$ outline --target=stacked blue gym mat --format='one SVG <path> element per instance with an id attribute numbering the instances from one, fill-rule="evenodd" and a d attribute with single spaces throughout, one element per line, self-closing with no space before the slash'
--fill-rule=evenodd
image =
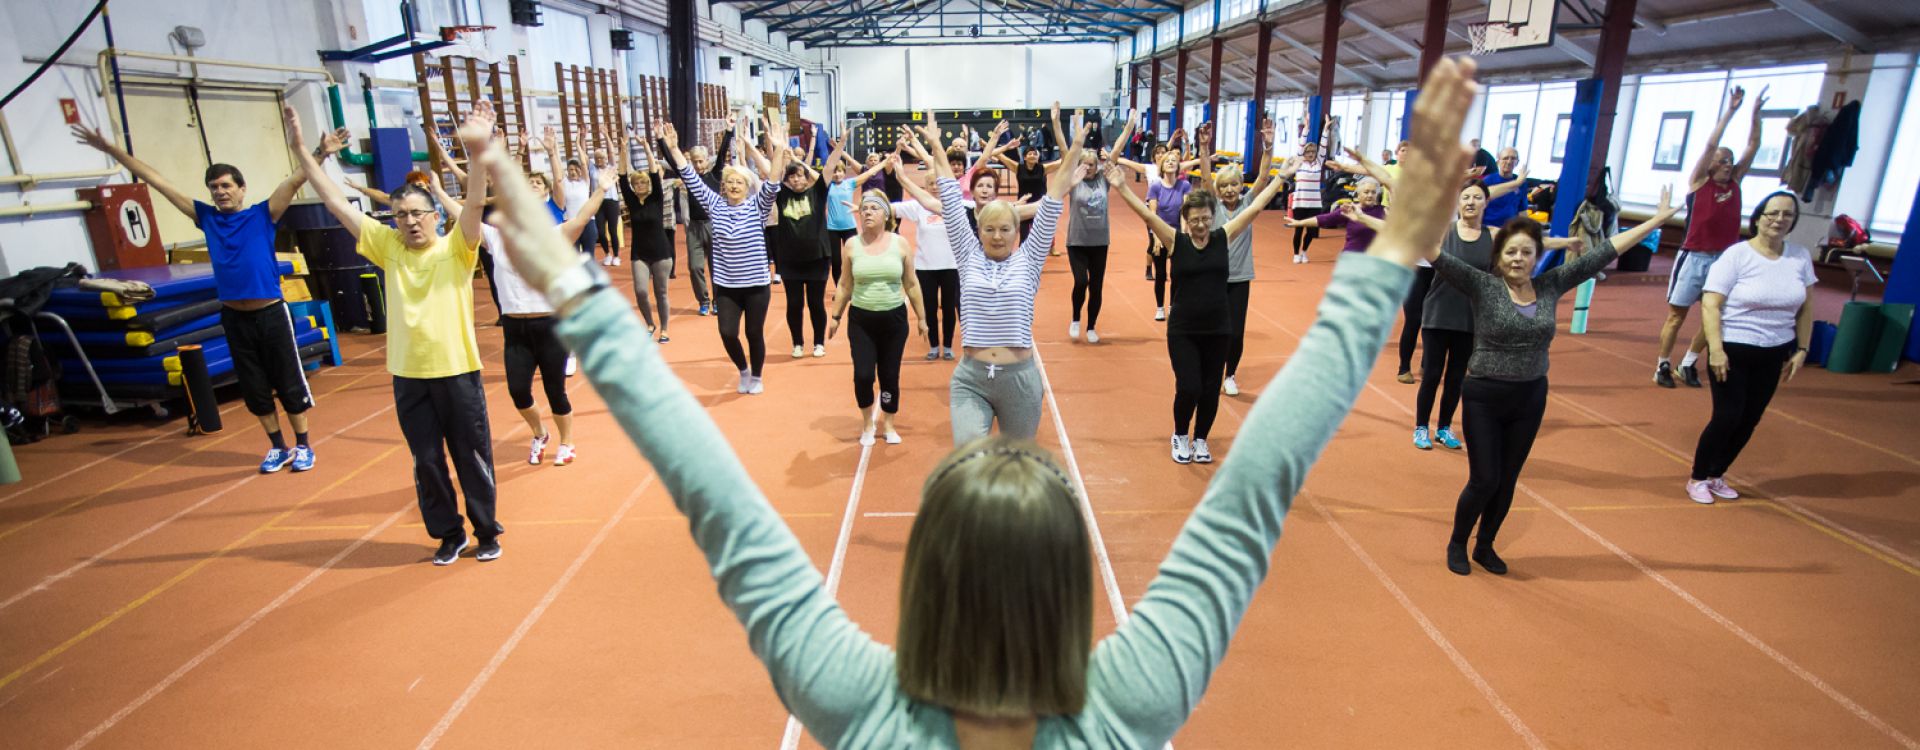
<path id="1" fill-rule="evenodd" d="M 216 387 L 234 382 L 233 365 L 220 320 L 221 303 L 217 298 L 211 264 L 191 264 L 129 269 L 98 274 L 102 278 L 145 282 L 154 289 L 154 298 L 132 304 L 115 294 L 70 288 L 56 290 L 45 309 L 66 320 L 110 398 L 122 402 L 165 400 L 185 396 L 178 351 L 182 345 L 198 344 L 204 351 L 210 377 Z M 100 396 L 73 346 L 63 333 L 43 325 L 39 335 L 50 356 L 59 359 L 62 369 L 60 386 L 63 397 L 82 402 L 97 401 Z M 331 334 L 321 322 L 296 310 L 294 317 L 296 334 L 302 360 L 311 369 L 332 350 Z M 280 275 L 292 274 L 292 264 L 280 262 Z"/>

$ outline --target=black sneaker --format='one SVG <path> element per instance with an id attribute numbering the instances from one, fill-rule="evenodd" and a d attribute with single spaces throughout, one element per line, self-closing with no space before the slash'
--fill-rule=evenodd
<path id="1" fill-rule="evenodd" d="M 1654 377 L 1654 382 L 1660 387 L 1671 389 L 1677 387 L 1673 376 L 1671 362 L 1659 362 L 1658 368 Z"/>
<path id="2" fill-rule="evenodd" d="M 445 566 L 450 565 L 458 559 L 460 553 L 468 547 L 470 542 L 469 538 L 464 533 L 457 537 L 443 539 L 433 558 L 433 563 L 438 566 Z"/>
<path id="3" fill-rule="evenodd" d="M 479 542 L 474 559 L 481 562 L 490 561 L 498 558 L 501 554 L 501 548 L 496 538 L 482 538 Z"/>
<path id="4" fill-rule="evenodd" d="M 1447 549 L 1447 566 L 1450 571 L 1458 575 L 1465 576 L 1471 574 L 1471 568 L 1469 564 L 1467 551 L 1464 544 L 1448 544 Z"/>
<path id="5" fill-rule="evenodd" d="M 1507 575 L 1508 567 L 1500 557 L 1490 548 L 1481 547 L 1476 549 L 1472 554 L 1472 560 L 1480 565 L 1489 572 L 1498 575 Z"/>
<path id="6" fill-rule="evenodd" d="M 1696 366 L 1687 366 L 1681 369 L 1682 377 L 1682 382 L 1689 387 L 1694 388 L 1701 388 L 1702 384 L 1699 378 Z"/>

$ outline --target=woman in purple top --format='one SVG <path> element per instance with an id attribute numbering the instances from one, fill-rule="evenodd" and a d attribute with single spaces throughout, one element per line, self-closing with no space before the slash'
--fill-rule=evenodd
<path id="1" fill-rule="evenodd" d="M 1321 228 L 1346 228 L 1343 252 L 1363 252 L 1367 250 L 1377 233 L 1373 222 L 1368 222 L 1357 217 L 1364 216 L 1379 221 L 1384 221 L 1386 215 L 1385 208 L 1379 204 L 1380 183 L 1372 177 L 1362 179 L 1355 187 L 1355 202 L 1343 204 L 1334 212 L 1301 219 L 1288 219 L 1288 225 L 1295 228 L 1314 226 Z"/>
<path id="2" fill-rule="evenodd" d="M 1178 153 L 1170 152 L 1161 157 L 1159 164 L 1159 180 L 1152 181 L 1147 193 L 1147 204 L 1157 217 L 1170 226 L 1177 226 L 1180 221 L 1180 209 L 1184 200 L 1193 188 L 1186 175 L 1180 172 L 1180 162 Z M 1156 307 L 1154 319 L 1158 321 L 1166 321 L 1166 302 L 1165 298 L 1169 249 L 1162 245 L 1155 244 L 1157 251 L 1152 253 Z"/>

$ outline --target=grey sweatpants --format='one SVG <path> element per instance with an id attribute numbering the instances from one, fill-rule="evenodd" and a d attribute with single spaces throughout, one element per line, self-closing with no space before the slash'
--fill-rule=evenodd
<path id="1" fill-rule="evenodd" d="M 709 305 L 708 268 L 709 252 L 711 241 L 711 221 L 707 219 L 691 220 L 687 223 L 687 252 L 688 258 L 687 269 L 697 305 L 704 307 Z"/>
<path id="2" fill-rule="evenodd" d="M 1034 438 L 1039 426 L 1043 388 L 1041 374 L 1034 360 L 1030 359 L 1010 365 L 993 365 L 963 357 L 955 367 L 950 383 L 950 417 L 955 447 L 989 435 L 997 417 L 1002 436 L 1030 440 Z"/>

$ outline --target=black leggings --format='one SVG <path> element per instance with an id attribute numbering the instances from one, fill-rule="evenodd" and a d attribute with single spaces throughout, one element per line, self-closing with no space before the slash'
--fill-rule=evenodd
<path id="1" fill-rule="evenodd" d="M 1317 224 L 1312 224 L 1307 226 L 1295 227 L 1292 240 L 1292 246 L 1295 254 L 1303 253 L 1308 250 L 1312 242 L 1319 237 L 1319 228 Z M 1307 219 L 1316 217 L 1323 213 L 1323 208 L 1294 207 L 1291 211 L 1291 219 Z"/>
<path id="2" fill-rule="evenodd" d="M 915 270 L 923 298 L 929 325 L 928 340 L 930 348 L 941 347 L 951 349 L 958 320 L 959 290 L 959 277 L 957 269 Z M 932 314 L 935 307 L 940 311 L 937 317 Z"/>
<path id="3" fill-rule="evenodd" d="M 844 243 L 857 234 L 857 230 L 853 229 L 845 230 L 828 230 L 831 237 L 830 244 L 831 263 L 830 272 L 833 283 L 837 287 L 841 279 L 842 271 Z"/>
<path id="4" fill-rule="evenodd" d="M 1176 382 L 1174 405 L 1175 435 L 1187 435 L 1188 423 L 1192 421 L 1194 439 L 1206 439 L 1217 414 L 1223 372 L 1230 336 L 1217 334 L 1198 335 L 1168 332 L 1167 344 Z"/>
<path id="5" fill-rule="evenodd" d="M 1157 255 L 1153 254 L 1160 246 L 1157 240 L 1150 233 L 1149 238 L 1149 270 L 1152 276 L 1156 304 L 1156 308 L 1166 307 L 1165 296 L 1168 278 L 1168 258 L 1166 254 Z"/>
<path id="6" fill-rule="evenodd" d="M 1795 345 L 1792 341 L 1775 347 L 1762 347 L 1728 342 L 1723 346 L 1729 361 L 1725 380 L 1710 377 L 1712 416 L 1698 440 L 1691 476 L 1695 481 L 1723 477 L 1748 443 L 1765 412 L 1779 384 L 1783 369 L 1794 353 Z"/>
<path id="7" fill-rule="evenodd" d="M 576 241 L 576 248 L 579 252 L 591 256 L 595 251 L 600 233 L 596 222 L 590 220 L 585 223 L 582 233 Z"/>
<path id="8" fill-rule="evenodd" d="M 1250 300 L 1250 282 L 1228 282 L 1231 333 L 1225 366 L 1225 375 L 1231 377 L 1235 375 L 1243 354 L 1245 334 Z"/>
<path id="9" fill-rule="evenodd" d="M 769 286 L 760 286 L 740 288 L 714 286 L 713 291 L 720 337 L 730 359 L 736 368 L 757 377 L 761 375 L 765 359 L 764 327 L 771 295 Z M 743 351 L 739 338 L 743 313 L 746 327 L 747 350 Z"/>
<path id="10" fill-rule="evenodd" d="M 1440 407 L 1438 428 L 1451 428 L 1454 413 L 1460 398 L 1460 390 L 1472 352 L 1473 334 L 1469 332 L 1434 328 L 1423 329 L 1422 374 L 1417 396 L 1417 427 L 1430 426 L 1429 418 L 1432 414 L 1436 389 L 1440 391 Z"/>
<path id="11" fill-rule="evenodd" d="M 1399 344 L 1399 361 L 1397 373 L 1411 373 L 1412 358 L 1417 346 L 1425 299 L 1436 273 L 1431 267 L 1423 266 L 1416 269 L 1416 277 L 1403 304 L 1403 324 Z"/>
<path id="12" fill-rule="evenodd" d="M 621 245 L 620 229 L 621 223 L 621 203 L 603 200 L 598 209 L 596 216 L 598 235 L 597 245 L 608 248 L 608 256 L 616 258 L 620 255 Z"/>
<path id="13" fill-rule="evenodd" d="M 1491 549 L 1495 538 L 1512 505 L 1516 483 L 1538 433 L 1547 403 L 1548 381 L 1544 376 L 1523 383 L 1474 377 L 1466 379 L 1463 387 L 1465 440 L 1470 466 L 1470 477 L 1458 498 L 1450 544 L 1465 545 L 1477 522 L 1479 527 L 1477 548 Z"/>
<path id="14" fill-rule="evenodd" d="M 478 255 L 479 263 L 488 282 L 489 293 L 498 314 L 501 308 L 499 303 L 497 285 L 494 280 L 494 258 L 491 250 L 483 245 L 480 249 Z"/>
<path id="15" fill-rule="evenodd" d="M 535 402 L 532 391 L 532 381 L 536 368 L 539 372 L 551 414 L 557 416 L 571 415 L 572 410 L 566 390 L 566 363 L 570 353 L 555 333 L 557 318 L 550 316 L 527 318 L 507 316 L 501 320 L 504 342 L 504 360 L 509 393 L 516 410 L 533 409 Z"/>
<path id="16" fill-rule="evenodd" d="M 1095 328 L 1102 305 L 1104 282 L 1109 245 L 1067 245 L 1067 252 L 1073 281 L 1072 294 L 1072 321 L 1079 322 L 1082 318 L 1082 307 L 1085 306 L 1088 330 Z"/>
<path id="17" fill-rule="evenodd" d="M 825 345 L 827 316 L 824 300 L 826 281 L 822 279 L 784 279 L 786 303 L 786 319 L 793 345 L 798 348 L 804 346 L 803 325 L 803 302 L 806 312 L 811 314 L 813 340 L 816 345 Z"/>
<path id="18" fill-rule="evenodd" d="M 875 312 L 849 306 L 848 338 L 854 364 L 854 390 L 858 407 L 863 410 L 870 408 L 875 400 L 873 389 L 877 369 L 879 400 L 882 411 L 890 414 L 897 413 L 899 408 L 899 377 L 904 347 L 909 335 L 906 306 L 902 305 L 891 310 Z"/>

